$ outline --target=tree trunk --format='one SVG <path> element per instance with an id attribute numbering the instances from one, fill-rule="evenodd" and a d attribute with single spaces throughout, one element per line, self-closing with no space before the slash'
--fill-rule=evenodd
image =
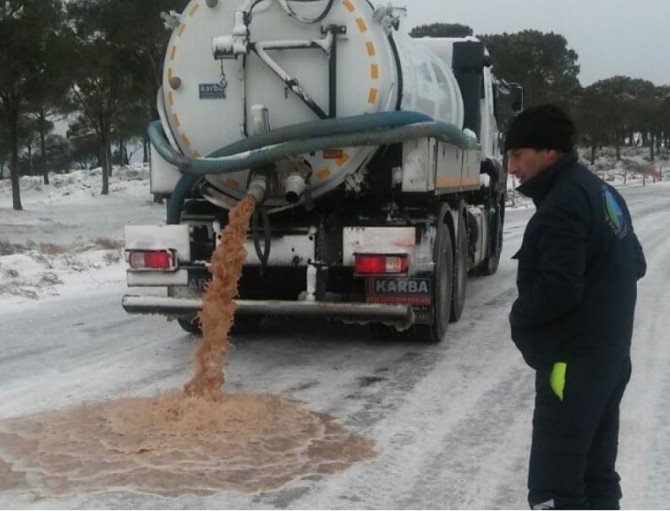
<path id="1" fill-rule="evenodd" d="M 596 150 L 597 144 L 595 143 L 594 142 L 591 146 L 591 158 L 590 156 L 591 165 L 594 165 L 596 156 Z"/>
<path id="2" fill-rule="evenodd" d="M 118 143 L 117 141 L 118 151 L 118 161 L 120 166 L 121 166 L 125 165 L 124 150 L 124 143 L 122 138 L 119 138 Z"/>
<path id="3" fill-rule="evenodd" d="M 619 141 L 617 140 L 615 147 L 616 153 L 616 159 L 617 161 L 621 161 L 621 149 Z"/>
<path id="4" fill-rule="evenodd" d="M 18 140 L 14 139 L 12 143 L 12 152 L 10 168 L 12 188 L 13 210 L 22 210 L 20 191 L 19 162 L 17 144 L 18 146 Z"/>
<path id="5" fill-rule="evenodd" d="M 119 148 L 121 157 L 121 162 L 123 166 L 128 166 L 129 164 L 129 157 L 128 152 L 127 145 L 124 139 L 121 139 Z"/>
<path id="6" fill-rule="evenodd" d="M 655 156 L 654 152 L 655 146 L 655 135 L 652 131 L 650 138 L 650 145 L 649 143 L 650 149 L 650 160 L 653 161 L 655 160 Z"/>
<path id="7" fill-rule="evenodd" d="M 111 141 L 108 136 L 108 142 L 106 146 L 106 153 L 107 165 L 108 177 L 111 177 L 112 175 L 113 164 L 112 149 Z"/>
<path id="8" fill-rule="evenodd" d="M 41 129 L 40 132 L 41 168 L 43 176 L 43 182 L 45 185 L 49 185 L 49 178 L 46 161 L 46 151 L 45 134 Z"/>
<path id="9" fill-rule="evenodd" d="M 32 143 L 30 140 L 26 145 L 26 146 L 28 153 L 28 162 L 27 175 L 33 175 L 33 164 L 32 147 Z"/>
<path id="10" fill-rule="evenodd" d="M 20 191 L 19 164 L 18 147 L 18 104 L 5 104 L 8 117 L 11 151 L 10 174 L 12 188 L 13 210 L 22 210 Z M 19 99 L 17 98 L 12 98 L 8 100 L 12 103 L 12 99 Z"/>
<path id="11" fill-rule="evenodd" d="M 107 149 L 109 145 L 106 135 L 101 135 L 99 143 L 99 155 L 101 167 L 102 181 L 102 195 L 109 195 L 109 167 L 111 162 L 108 156 L 108 151 Z"/>
<path id="12" fill-rule="evenodd" d="M 148 165 L 149 161 L 149 142 L 148 135 L 145 134 L 143 137 L 143 163 Z"/>
<path id="13" fill-rule="evenodd" d="M 108 163 L 104 163 L 102 167 L 102 189 L 101 194 L 104 195 L 109 195 L 109 175 L 106 168 Z M 104 156 L 103 159 L 107 159 Z"/>

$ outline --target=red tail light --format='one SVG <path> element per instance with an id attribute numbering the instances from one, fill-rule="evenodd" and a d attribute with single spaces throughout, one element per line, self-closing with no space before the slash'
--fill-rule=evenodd
<path id="1" fill-rule="evenodd" d="M 131 251 L 127 253 L 127 261 L 131 268 L 136 269 L 147 269 L 172 270 L 176 268 L 175 253 L 170 250 L 159 250 L 157 251 Z"/>
<path id="2" fill-rule="evenodd" d="M 407 273 L 408 266 L 406 254 L 394 255 L 364 254 L 355 254 L 355 273 L 360 275 L 379 274 L 403 274 Z"/>

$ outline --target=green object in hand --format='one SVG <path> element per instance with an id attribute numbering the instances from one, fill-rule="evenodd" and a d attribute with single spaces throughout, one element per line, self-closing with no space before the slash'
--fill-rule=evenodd
<path id="1" fill-rule="evenodd" d="M 550 385 L 553 391 L 560 400 L 563 401 L 564 392 L 565 386 L 565 381 L 567 369 L 567 363 L 563 362 L 556 362 L 553 367 L 550 377 Z"/>

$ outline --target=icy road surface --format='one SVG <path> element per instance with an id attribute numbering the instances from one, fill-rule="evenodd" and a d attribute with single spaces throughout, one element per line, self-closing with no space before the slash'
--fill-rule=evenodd
<path id="1" fill-rule="evenodd" d="M 227 391 L 250 393 L 272 393 L 304 401 L 310 409 L 334 416 L 350 430 L 376 442 L 377 457 L 336 475 L 295 481 L 277 491 L 259 494 L 223 493 L 201 498 L 187 495 L 172 499 L 111 488 L 106 492 L 36 500 L 29 492 L 0 492 L 0 507 L 43 508 L 233 508 L 525 508 L 526 469 L 533 398 L 532 371 L 526 367 L 510 340 L 507 314 L 515 294 L 515 263 L 510 258 L 520 245 L 523 229 L 533 209 L 509 210 L 505 231 L 505 248 L 499 272 L 493 277 L 469 279 L 466 309 L 460 322 L 450 326 L 447 340 L 436 346 L 407 341 L 375 342 L 364 327 L 297 321 L 269 321 L 260 334 L 238 338 L 227 367 Z M 146 396 L 183 385 L 192 374 L 191 354 L 198 340 L 158 317 L 128 317 L 119 304 L 126 290 L 122 275 L 70 294 L 20 302 L 0 296 L 0 420 L 125 396 Z M 670 185 L 623 188 L 648 259 L 649 273 L 639 286 L 639 302 L 634 343 L 634 374 L 623 404 L 619 470 L 623 478 L 624 508 L 667 508 L 670 498 L 670 405 L 666 397 L 670 394 L 670 227 Z M 163 211 L 143 202 L 136 208 L 152 210 L 146 221 L 158 221 Z M 109 213 L 119 214 L 112 197 Z M 7 214 L 15 225 L 22 217 Z M 116 231 L 102 234 L 115 238 Z"/>

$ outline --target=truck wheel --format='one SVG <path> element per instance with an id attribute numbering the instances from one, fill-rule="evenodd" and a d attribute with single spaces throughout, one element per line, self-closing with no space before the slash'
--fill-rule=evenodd
<path id="1" fill-rule="evenodd" d="M 415 325 L 414 330 L 416 338 L 425 342 L 436 343 L 441 342 L 445 334 L 449 324 L 451 313 L 451 305 L 453 293 L 453 257 L 451 233 L 446 223 L 442 221 L 438 226 L 434 251 L 435 273 L 435 279 L 433 293 L 434 319 L 432 325 Z M 440 214 L 441 219 L 445 217 Z"/>
<path id="2" fill-rule="evenodd" d="M 493 242 L 489 254 L 477 269 L 477 274 L 489 276 L 496 273 L 498 268 L 502 251 L 503 241 L 503 226 L 504 204 L 497 203 L 496 206 L 496 212 L 492 222 L 491 228 L 495 230 L 493 235 L 491 238 Z"/>
<path id="3" fill-rule="evenodd" d="M 461 316 L 465 305 L 468 269 L 468 254 L 469 242 L 465 218 L 459 213 L 458 229 L 456 240 L 454 267 L 453 295 L 452 299 L 450 321 L 457 322 Z"/>
<path id="4" fill-rule="evenodd" d="M 197 320 L 197 316 L 192 316 L 187 318 L 177 318 L 177 321 L 180 326 L 185 332 L 196 335 L 202 335 L 202 332 L 199 321 Z"/>

